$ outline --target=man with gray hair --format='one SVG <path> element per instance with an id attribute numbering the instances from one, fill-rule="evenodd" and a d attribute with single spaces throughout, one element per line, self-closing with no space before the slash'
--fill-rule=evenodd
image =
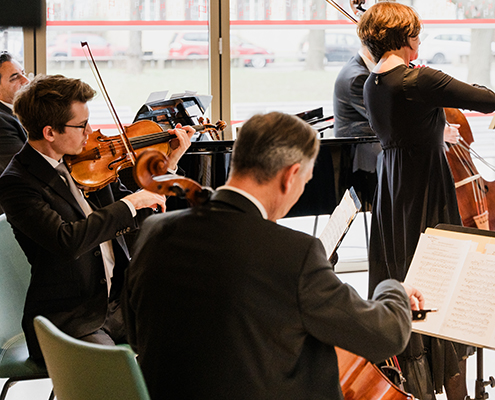
<path id="1" fill-rule="evenodd" d="M 137 243 L 136 253 L 126 274 L 122 302 L 129 342 L 136 351 L 152 399 L 323 399 L 342 400 L 335 345 L 374 361 L 380 361 L 401 352 L 407 343 L 411 329 L 410 305 L 421 306 L 424 301 L 420 293 L 393 280 L 384 281 L 376 290 L 372 301 L 363 300 L 353 288 L 341 282 L 335 274 L 319 239 L 276 224 L 299 198 L 311 177 L 319 146 L 316 133 L 308 124 L 293 116 L 277 112 L 255 115 L 243 125 L 234 146 L 230 175 L 226 185 L 217 189 L 208 204 L 147 219 Z"/>

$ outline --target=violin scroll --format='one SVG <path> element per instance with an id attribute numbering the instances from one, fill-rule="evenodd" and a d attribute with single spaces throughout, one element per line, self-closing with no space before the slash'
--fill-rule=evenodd
<path id="1" fill-rule="evenodd" d="M 218 133 L 218 131 L 223 131 L 227 126 L 226 121 L 218 120 L 216 124 L 212 124 L 208 118 L 205 119 L 201 116 L 198 120 L 200 124 L 191 126 L 197 131 L 203 132 L 208 132 L 213 140 L 220 140 Z"/>
<path id="2" fill-rule="evenodd" d="M 356 16 L 359 16 L 367 10 L 363 8 L 364 3 L 365 5 L 366 0 L 350 0 L 350 5 L 351 9 Z"/>
<path id="3" fill-rule="evenodd" d="M 167 174 L 168 162 L 167 156 L 163 153 L 157 150 L 150 149 L 145 151 L 138 155 L 134 168 L 134 177 L 139 186 L 152 192 L 168 196 L 175 196 L 187 199 L 191 205 L 199 205 L 204 203 L 209 200 L 212 190 L 208 188 L 203 187 L 193 180 L 185 177 L 171 174 Z"/>

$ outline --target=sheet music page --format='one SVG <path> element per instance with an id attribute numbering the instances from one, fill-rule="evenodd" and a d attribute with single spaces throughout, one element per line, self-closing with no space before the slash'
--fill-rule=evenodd
<path id="1" fill-rule="evenodd" d="M 445 319 L 440 330 L 440 334 L 466 342 L 481 344 L 486 347 L 494 347 L 495 317 L 495 256 L 472 252 L 468 255 L 457 285 L 454 290 L 454 296 L 448 307 Z"/>
<path id="2" fill-rule="evenodd" d="M 485 247 L 485 252 L 483 253 L 490 255 L 495 255 L 495 244 L 488 243 Z"/>
<path id="3" fill-rule="evenodd" d="M 339 205 L 335 208 L 319 238 L 322 242 L 327 254 L 327 259 L 331 256 L 337 245 L 345 233 L 353 219 L 359 210 L 356 206 L 355 200 L 353 199 L 349 190 L 346 191 Z"/>
<path id="4" fill-rule="evenodd" d="M 439 332 L 442 321 L 445 317 L 449 303 L 454 292 L 454 287 L 471 246 L 471 241 L 460 240 L 430 235 L 422 234 L 408 272 L 405 282 L 419 289 L 425 297 L 425 309 L 437 309 L 437 312 L 429 313 L 425 321 L 413 322 L 413 330 L 423 332 Z"/>
<path id="5" fill-rule="evenodd" d="M 151 92 L 145 104 L 148 104 L 159 101 L 163 101 L 166 100 L 166 97 L 168 93 L 168 90 L 163 91 Z"/>

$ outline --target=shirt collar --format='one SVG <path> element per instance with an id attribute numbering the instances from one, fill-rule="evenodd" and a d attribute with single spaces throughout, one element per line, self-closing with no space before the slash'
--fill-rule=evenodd
<path id="1" fill-rule="evenodd" d="M 366 57 L 362 51 L 363 50 L 359 50 L 358 53 L 361 57 L 365 63 L 369 71 L 372 72 L 376 65 L 373 61 Z"/>
<path id="2" fill-rule="evenodd" d="M 31 146 L 34 150 L 40 154 L 53 168 L 56 168 L 59 164 L 63 162 L 63 159 L 62 159 L 58 161 L 42 153 L 33 147 Z"/>
<path id="3" fill-rule="evenodd" d="M 245 197 L 249 200 L 258 208 L 264 219 L 268 218 L 267 212 L 265 208 L 261 202 L 255 197 L 249 193 L 243 190 L 233 186 L 225 185 L 215 189 L 218 190 L 229 190 L 237 193 Z"/>
<path id="4" fill-rule="evenodd" d="M 8 107 L 12 110 L 13 110 L 13 105 L 9 103 L 5 102 L 1 100 L 0 101 L 1 103 Z"/>

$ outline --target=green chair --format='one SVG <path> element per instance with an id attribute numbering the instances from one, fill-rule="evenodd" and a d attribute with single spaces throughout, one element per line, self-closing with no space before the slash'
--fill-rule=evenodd
<path id="1" fill-rule="evenodd" d="M 0 395 L 0 400 L 4 400 L 10 387 L 19 381 L 49 378 L 46 369 L 40 367 L 28 358 L 28 351 L 21 325 L 26 292 L 30 279 L 30 266 L 22 250 L 18 244 L 4 214 L 0 218 L 0 378 L 7 378 Z M 49 399 L 54 399 L 52 393 Z"/>
<path id="2" fill-rule="evenodd" d="M 85 342 L 69 336 L 61 331 L 45 317 L 37 316 L 34 321 L 35 329 L 47 367 L 49 375 L 53 382 L 55 395 L 58 400 L 150 400 L 149 394 L 140 368 L 137 362 L 135 353 L 128 346 L 109 346 Z"/>

